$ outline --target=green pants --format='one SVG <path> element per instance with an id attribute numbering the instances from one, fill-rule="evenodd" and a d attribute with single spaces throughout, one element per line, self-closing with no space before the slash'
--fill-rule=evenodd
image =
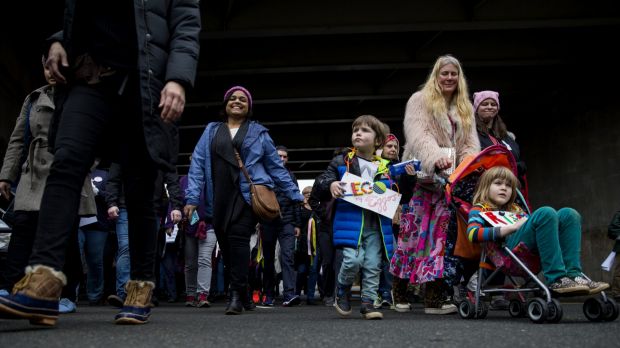
<path id="1" fill-rule="evenodd" d="M 582 273 L 580 262 L 581 228 L 581 217 L 577 211 L 571 208 L 563 208 L 557 211 L 550 207 L 542 207 L 533 212 L 526 223 L 518 230 L 507 238 L 506 242 L 508 247 L 512 249 L 520 242 L 524 242 L 531 251 L 539 254 L 544 275 L 546 280 L 549 284 L 564 276 L 574 277 Z"/>

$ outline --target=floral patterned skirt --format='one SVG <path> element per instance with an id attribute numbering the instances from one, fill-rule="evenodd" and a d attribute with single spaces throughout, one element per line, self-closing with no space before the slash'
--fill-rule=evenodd
<path id="1" fill-rule="evenodd" d="M 402 279 L 407 279 L 413 284 L 419 284 L 443 278 L 446 266 L 444 258 L 446 249 L 447 230 L 450 217 L 450 213 L 445 200 L 443 192 L 430 191 L 416 184 L 413 195 L 409 203 L 408 207 L 404 208 L 401 218 L 397 247 L 391 260 L 390 271 L 393 275 Z"/>

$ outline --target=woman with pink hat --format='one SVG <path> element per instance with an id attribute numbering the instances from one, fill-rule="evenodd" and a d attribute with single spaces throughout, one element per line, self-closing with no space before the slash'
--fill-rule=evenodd
<path id="1" fill-rule="evenodd" d="M 508 131 L 506 126 L 499 114 L 500 104 L 498 91 L 485 90 L 473 93 L 473 103 L 476 122 L 476 126 L 481 147 L 481 150 L 493 145 L 500 145 L 505 147 L 511 151 L 517 163 L 518 169 L 518 176 L 521 186 L 521 190 L 527 200 L 527 184 L 525 175 L 526 171 L 526 167 L 525 163 L 520 157 L 520 149 L 514 134 Z"/>
<path id="2" fill-rule="evenodd" d="M 209 123 L 194 150 L 188 176 L 188 183 L 186 194 L 185 216 L 191 219 L 193 212 L 200 203 L 204 203 L 207 223 L 212 223 L 221 249 L 226 271 L 230 278 L 229 301 L 225 314 L 241 314 L 243 310 L 253 310 L 253 305 L 248 297 L 248 266 L 250 262 L 249 243 L 258 220 L 251 207 L 250 183 L 241 171 L 236 155 L 238 154 L 253 183 L 275 189 L 292 201 L 303 202 L 304 198 L 284 167 L 267 129 L 251 119 L 253 102 L 250 92 L 242 86 L 236 86 L 229 89 L 224 95 L 221 112 L 224 121 Z M 203 192 L 204 198 L 200 199 Z"/>

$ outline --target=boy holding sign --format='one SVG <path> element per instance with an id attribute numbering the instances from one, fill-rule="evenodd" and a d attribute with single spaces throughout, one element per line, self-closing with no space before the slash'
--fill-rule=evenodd
<path id="1" fill-rule="evenodd" d="M 333 228 L 333 246 L 343 248 L 343 261 L 339 272 L 335 308 L 341 316 L 349 316 L 352 311 L 350 302 L 351 288 L 358 272 L 362 269 L 362 303 L 360 311 L 364 319 L 383 319 L 383 314 L 372 307 L 377 295 L 382 257 L 391 258 L 393 246 L 393 238 L 391 226 L 391 219 L 342 199 L 345 195 L 347 183 L 341 181 L 346 173 L 352 174 L 376 185 L 381 182 L 378 186 L 391 187 L 388 172 L 388 161 L 375 155 L 375 151 L 383 142 L 386 136 L 386 131 L 382 123 L 375 116 L 366 115 L 358 117 L 353 123 L 351 140 L 353 148 L 350 152 L 335 157 L 325 172 L 316 179 L 321 194 L 325 195 L 329 192 L 336 200 L 334 209 Z"/>

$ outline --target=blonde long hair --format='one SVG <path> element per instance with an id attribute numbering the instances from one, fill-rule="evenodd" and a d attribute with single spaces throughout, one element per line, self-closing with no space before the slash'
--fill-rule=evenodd
<path id="1" fill-rule="evenodd" d="M 468 130 L 472 125 L 471 117 L 473 114 L 473 107 L 469 99 L 469 95 L 467 83 L 460 62 L 456 58 L 451 55 L 443 55 L 437 59 L 426 81 L 421 90 L 424 96 L 428 109 L 436 119 L 445 117 L 448 113 L 448 107 L 444 98 L 441 87 L 438 82 L 439 74 L 440 69 L 446 65 L 451 64 L 457 68 L 458 72 L 458 81 L 457 88 L 452 97 L 450 104 L 456 106 L 458 116 L 464 129 Z"/>
<path id="2" fill-rule="evenodd" d="M 517 195 L 517 191 L 519 187 L 519 181 L 512 171 L 506 167 L 502 166 L 496 166 L 485 171 L 479 179 L 474 195 L 473 204 L 480 204 L 491 207 L 494 210 L 514 211 L 518 209 L 515 204 L 514 205 Z M 511 186 L 512 190 L 511 196 L 508 202 L 504 206 L 500 207 L 497 206 L 490 200 L 489 193 L 491 185 L 497 178 L 506 182 Z"/>

